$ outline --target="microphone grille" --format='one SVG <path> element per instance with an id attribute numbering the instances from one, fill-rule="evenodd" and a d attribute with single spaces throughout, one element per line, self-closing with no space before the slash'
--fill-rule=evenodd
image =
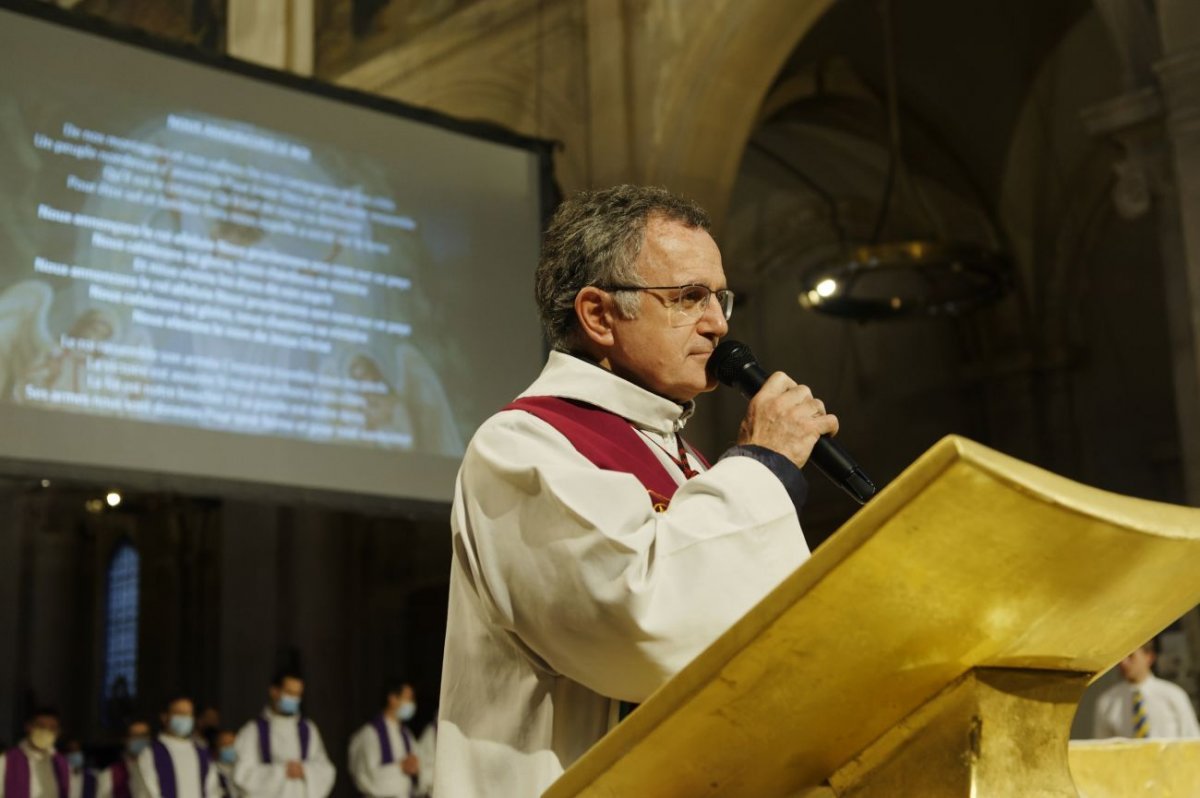
<path id="1" fill-rule="evenodd" d="M 708 362 L 709 373 L 725 386 L 734 386 L 736 378 L 746 366 L 757 362 L 749 346 L 736 340 L 726 339 L 716 347 Z"/>

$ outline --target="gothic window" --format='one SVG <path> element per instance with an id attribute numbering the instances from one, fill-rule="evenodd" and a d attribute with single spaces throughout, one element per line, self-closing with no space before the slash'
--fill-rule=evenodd
<path id="1" fill-rule="evenodd" d="M 107 594 L 105 636 L 104 699 L 110 709 L 129 700 L 137 693 L 137 663 L 139 596 L 139 553 L 130 541 L 123 541 L 115 547 L 107 572 Z"/>

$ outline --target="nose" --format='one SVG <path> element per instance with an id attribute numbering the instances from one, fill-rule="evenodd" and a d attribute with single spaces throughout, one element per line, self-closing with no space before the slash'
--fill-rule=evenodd
<path id="1" fill-rule="evenodd" d="M 698 325 L 698 331 L 705 335 L 714 335 L 719 338 L 724 336 L 728 331 L 729 326 L 720 303 L 715 296 L 710 295 Z"/>

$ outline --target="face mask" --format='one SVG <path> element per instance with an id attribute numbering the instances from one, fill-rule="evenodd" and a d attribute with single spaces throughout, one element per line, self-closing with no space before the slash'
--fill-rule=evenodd
<path id="1" fill-rule="evenodd" d="M 219 751 L 219 761 L 223 763 L 233 765 L 236 761 L 236 749 L 232 746 L 221 747 Z"/>
<path id="2" fill-rule="evenodd" d="M 297 697 L 284 694 L 279 697 L 278 706 L 279 712 L 284 715 L 294 715 L 299 711 L 301 700 Z"/>
<path id="3" fill-rule="evenodd" d="M 400 720 L 406 722 L 410 720 L 414 717 L 416 710 L 416 706 L 415 702 L 408 701 L 402 703 L 398 709 L 397 715 Z"/>
<path id="4" fill-rule="evenodd" d="M 31 745 L 41 751 L 48 752 L 53 748 L 57 735 L 54 731 L 42 728 L 35 728 L 29 733 L 29 738 Z"/>
<path id="5" fill-rule="evenodd" d="M 74 751 L 67 754 L 66 758 L 69 766 L 73 770 L 78 770 L 83 768 L 84 764 L 84 756 L 82 752 L 78 751 Z"/>
<path id="6" fill-rule="evenodd" d="M 194 727 L 194 717 L 186 715 L 171 715 L 168 724 L 169 731 L 174 735 L 178 737 L 187 737 L 191 735 Z"/>
<path id="7" fill-rule="evenodd" d="M 139 754 L 149 746 L 149 739 L 144 737 L 136 737 L 131 739 L 127 742 L 126 749 L 131 756 L 136 756 Z"/>

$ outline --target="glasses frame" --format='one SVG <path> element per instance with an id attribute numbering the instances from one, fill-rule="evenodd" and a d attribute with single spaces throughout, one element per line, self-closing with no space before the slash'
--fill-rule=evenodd
<path id="1" fill-rule="evenodd" d="M 736 293 L 729 289 L 712 289 L 705 285 L 697 283 L 691 283 L 674 286 L 644 286 L 622 285 L 599 285 L 595 287 L 610 293 L 621 291 L 672 291 L 681 292 L 685 289 L 692 288 L 700 288 L 706 291 L 707 295 L 699 312 L 693 317 L 679 307 L 681 297 L 677 294 L 674 299 L 665 301 L 668 307 L 681 314 L 684 318 L 698 320 L 702 318 L 715 295 L 724 318 L 728 322 L 732 315 Z M 728 306 L 725 300 L 721 297 L 728 297 Z"/>

